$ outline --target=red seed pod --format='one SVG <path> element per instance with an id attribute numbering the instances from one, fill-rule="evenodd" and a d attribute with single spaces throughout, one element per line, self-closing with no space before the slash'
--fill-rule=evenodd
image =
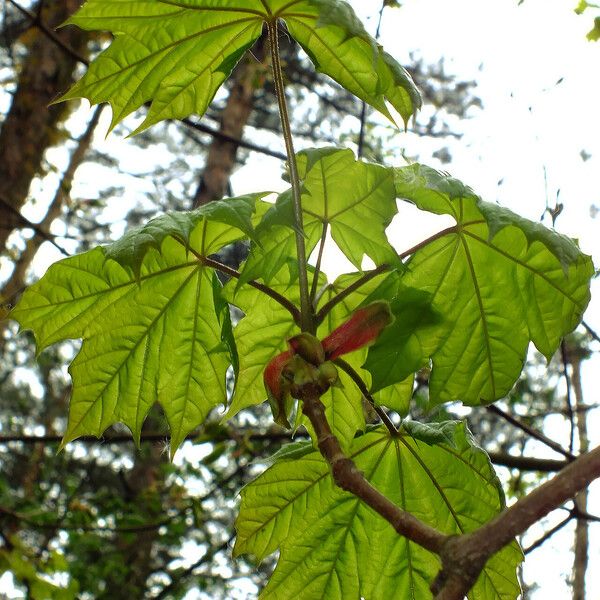
<path id="1" fill-rule="evenodd" d="M 282 376 L 282 372 L 285 366 L 292 357 L 291 351 L 285 351 L 272 359 L 266 367 L 263 375 L 265 387 L 269 395 L 278 400 L 282 399 L 286 391 Z"/>
<path id="2" fill-rule="evenodd" d="M 284 427 L 289 428 L 288 413 L 291 408 L 290 404 L 289 391 L 291 383 L 283 375 L 283 371 L 290 361 L 292 357 L 291 351 L 285 351 L 275 357 L 270 361 L 265 369 L 263 376 L 264 382 L 273 416 L 275 422 Z"/>
<path id="3" fill-rule="evenodd" d="M 388 303 L 383 301 L 377 301 L 356 311 L 349 320 L 337 328 L 322 341 L 327 360 L 332 360 L 344 354 L 351 352 L 375 341 L 383 329 L 392 322 L 393 318 Z"/>

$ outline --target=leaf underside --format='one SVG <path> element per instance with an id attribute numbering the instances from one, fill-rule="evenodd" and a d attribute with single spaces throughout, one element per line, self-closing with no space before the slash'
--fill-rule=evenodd
<path id="1" fill-rule="evenodd" d="M 409 75 L 396 61 L 383 51 L 366 31 L 348 4 L 339 0 L 209 0 L 89 0 L 66 22 L 87 30 L 107 30 L 115 34 L 112 44 L 92 62 L 86 74 L 60 100 L 84 97 L 92 103 L 109 102 L 113 110 L 111 129 L 128 115 L 146 103 L 151 103 L 146 118 L 135 132 L 141 131 L 162 120 L 183 118 L 193 114 L 203 115 L 218 90 L 239 60 L 261 35 L 265 23 L 281 19 L 318 68 L 354 94 L 393 120 L 386 103 L 394 107 L 406 123 L 421 105 L 420 97 Z"/>
<path id="2" fill-rule="evenodd" d="M 440 567 L 439 558 L 396 533 L 391 526 L 357 498 L 334 485 L 327 464 L 316 450 L 305 454 L 297 452 L 290 458 L 285 455 L 256 480 L 243 489 L 234 555 L 249 554 L 261 560 L 279 548 L 280 556 L 274 574 L 260 595 L 261 599 L 304 599 L 325 598 L 331 600 L 362 597 L 368 600 L 386 600 L 393 597 L 420 600 L 433 597 L 428 588 Z M 400 507 L 447 534 L 458 534 L 475 529 L 495 516 L 504 506 L 503 494 L 486 454 L 474 446 L 462 423 L 444 423 L 442 436 L 453 443 L 436 443 L 430 432 L 426 442 L 405 433 L 393 440 L 386 431 L 378 429 L 356 439 L 351 446 L 351 455 L 359 469 L 375 487 Z M 492 558 L 469 594 L 469 600 L 515 600 L 520 590 L 515 571 L 523 556 L 514 542 Z"/>
<path id="3" fill-rule="evenodd" d="M 364 256 L 368 256 L 376 264 L 400 265 L 396 253 L 384 233 L 397 211 L 392 170 L 381 166 L 356 160 L 352 151 L 333 148 L 304 150 L 297 155 L 299 175 L 302 185 L 302 203 L 307 252 L 310 254 L 326 229 L 339 249 L 357 269 L 361 269 Z M 287 190 L 279 198 L 276 204 L 265 216 L 262 223 L 257 226 L 257 243 L 252 245 L 250 254 L 242 272 L 241 282 L 261 277 L 267 284 L 295 253 L 294 217 L 291 193 Z"/>
<path id="4" fill-rule="evenodd" d="M 452 216 L 458 224 L 420 249 L 410 259 L 401 282 L 410 289 L 420 291 L 441 320 L 437 325 L 428 317 L 411 337 L 400 337 L 406 345 L 398 345 L 398 335 L 384 334 L 372 349 L 366 366 L 373 374 L 375 390 L 400 381 L 431 358 L 433 368 L 430 381 L 430 396 L 433 403 L 458 400 L 473 405 L 492 402 L 502 397 L 509 391 L 521 372 L 530 340 L 549 359 L 557 348 L 561 338 L 577 326 L 590 299 L 589 282 L 594 271 L 590 257 L 583 255 L 573 241 L 496 205 L 483 202 L 459 182 L 421 165 L 396 170 L 396 186 L 399 197 L 409 200 L 422 210 Z M 416 314 L 421 321 L 428 308 L 425 303 Z"/>
<path id="5" fill-rule="evenodd" d="M 60 340 L 83 338 L 81 350 L 70 367 L 73 384 L 68 426 L 62 445 L 84 434 L 100 436 L 106 428 L 118 421 L 127 425 L 138 441 L 143 421 L 155 401 L 162 406 L 171 430 L 171 451 L 175 450 L 189 432 L 202 422 L 213 408 L 226 403 L 225 373 L 232 361 L 224 336 L 223 308 L 215 291 L 221 288 L 213 270 L 203 264 L 202 259 L 252 232 L 252 212 L 260 194 L 229 200 L 187 213 L 165 215 L 130 233 L 111 246 L 95 249 L 52 265 L 42 280 L 29 288 L 12 314 L 24 329 L 34 330 L 39 351 Z M 233 207 L 237 208 L 235 218 L 230 214 Z"/>

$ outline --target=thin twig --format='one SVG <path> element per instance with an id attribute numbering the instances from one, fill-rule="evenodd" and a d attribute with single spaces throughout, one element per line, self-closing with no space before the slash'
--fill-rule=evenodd
<path id="1" fill-rule="evenodd" d="M 240 138 L 236 138 L 227 134 L 202 123 L 196 122 L 188 118 L 183 118 L 180 121 L 187 126 L 193 129 L 206 134 L 223 141 L 230 142 L 240 147 L 282 160 L 282 161 L 286 160 L 286 155 L 282 153 L 269 148 Z"/>
<path id="2" fill-rule="evenodd" d="M 592 329 L 586 321 L 582 321 L 583 326 L 591 337 L 596 341 L 600 342 L 600 337 L 596 332 L 594 329 Z"/>
<path id="3" fill-rule="evenodd" d="M 572 455 L 574 450 L 575 426 L 575 414 L 573 408 L 571 385 L 571 380 L 568 371 L 568 358 L 564 339 L 562 340 L 560 346 L 561 359 L 564 377 L 566 385 L 566 396 L 565 400 L 566 404 L 567 415 L 570 425 L 569 447 L 569 451 Z"/>
<path id="4" fill-rule="evenodd" d="M 389 417 L 384 409 L 376 404 L 375 400 L 363 380 L 350 364 L 340 358 L 338 358 L 333 362 L 342 369 L 354 382 L 364 397 L 371 405 L 385 426 L 393 437 L 398 436 L 399 431 Z"/>
<path id="5" fill-rule="evenodd" d="M 33 230 L 35 234 L 36 234 L 57 248 L 66 258 L 72 255 L 55 240 L 55 236 L 43 230 L 39 224 L 34 223 L 22 215 L 21 212 L 11 205 L 4 197 L 0 196 L 0 203 L 14 215 L 20 223 L 20 225 Z"/>
<path id="6" fill-rule="evenodd" d="M 162 590 L 153 598 L 156 600 L 160 600 L 167 597 L 172 592 L 173 592 L 180 582 L 186 578 L 192 575 L 197 568 L 210 561 L 220 552 L 227 550 L 235 536 L 235 534 L 228 537 L 230 538 L 218 546 L 209 548 L 202 557 L 201 557 L 194 563 L 182 571 L 178 571 L 176 574 L 168 574 L 171 578 L 171 582 L 162 588 Z"/>
<path id="7" fill-rule="evenodd" d="M 124 532 L 128 533 L 132 533 L 155 530 L 163 526 L 169 525 L 177 516 L 162 519 L 161 521 L 132 526 L 119 526 L 113 527 L 73 524 L 67 524 L 62 521 L 52 522 L 39 522 L 25 515 L 12 510 L 6 507 L 0 506 L 0 516 L 4 516 L 24 523 L 35 529 L 46 530 L 69 530 L 95 532 L 118 533 Z"/>
<path id="8" fill-rule="evenodd" d="M 358 140 L 358 146 L 357 150 L 358 158 L 362 158 L 364 152 L 365 134 L 366 127 L 367 105 L 366 101 L 362 101 L 360 116 L 360 128 Z M 383 13 L 387 4 L 387 0 L 384 0 L 379 11 L 377 29 L 376 28 L 375 40 L 379 39 L 382 21 Z"/>
<path id="9" fill-rule="evenodd" d="M 532 428 L 494 405 L 486 406 L 487 411 L 496 415 L 502 418 L 508 422 L 549 447 L 558 453 L 566 457 L 569 461 L 573 461 L 577 458 L 572 453 L 566 450 L 559 444 L 555 442 L 540 432 Z"/>
<path id="10" fill-rule="evenodd" d="M 311 305 L 314 311 L 315 304 L 315 300 L 318 287 L 319 276 L 321 267 L 321 264 L 325 246 L 328 228 L 328 223 L 324 222 L 318 253 L 317 260 L 315 266 L 312 283 L 310 294 L 310 299 Z"/>
<path id="11" fill-rule="evenodd" d="M 573 513 L 570 511 L 568 516 L 563 520 L 546 532 L 538 539 L 530 545 L 523 549 L 523 553 L 527 555 L 541 546 L 547 541 L 555 534 L 568 524 L 574 517 Z"/>
<path id="12" fill-rule="evenodd" d="M 32 25 L 36 27 L 46 36 L 50 39 L 58 46 L 75 60 L 80 62 L 85 65 L 89 65 L 89 61 L 70 46 L 63 41 L 59 35 L 45 24 L 40 17 L 40 14 L 34 14 L 26 8 L 22 6 L 14 0 L 8 0 L 8 2 L 29 19 Z"/>
<path id="13" fill-rule="evenodd" d="M 492 451 L 488 451 L 489 459 L 496 465 L 501 466 L 522 471 L 534 471 L 547 473 L 560 471 L 569 464 L 569 461 L 563 460 L 545 459 L 541 459 L 533 457 L 523 456 L 515 456 L 505 453 Z"/>

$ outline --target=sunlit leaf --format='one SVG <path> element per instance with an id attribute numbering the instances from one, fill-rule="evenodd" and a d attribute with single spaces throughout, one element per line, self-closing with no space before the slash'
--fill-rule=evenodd
<path id="1" fill-rule="evenodd" d="M 335 243 L 357 269 L 361 269 L 364 256 L 368 256 L 377 264 L 387 263 L 399 266 L 397 255 L 384 233 L 397 211 L 392 171 L 381 166 L 356 160 L 352 151 L 333 148 L 305 150 L 297 155 L 299 174 L 302 184 L 302 202 L 307 251 L 312 252 L 326 226 Z M 267 283 L 295 252 L 294 221 L 291 192 L 288 191 L 280 196 L 275 206 L 267 213 L 257 229 L 258 244 L 254 245 L 243 271 L 242 280 L 254 279 L 261 275 Z"/>
<path id="2" fill-rule="evenodd" d="M 242 491 L 241 511 L 236 524 L 238 533 L 234 554 L 250 554 L 261 560 L 279 548 L 280 554 L 276 570 L 259 598 L 265 599 L 311 598 L 385 600 L 393 597 L 426 600 L 433 597 L 428 588 L 440 567 L 439 558 L 396 533 L 394 529 L 359 499 L 334 486 L 328 466 L 317 451 L 281 459 Z M 495 516 L 504 506 L 503 494 L 486 454 L 474 446 L 462 423 L 431 425 L 427 443 L 407 434 L 393 440 L 382 428 L 357 438 L 352 444 L 352 456 L 358 468 L 375 487 L 399 506 L 448 535 L 472 531 Z M 515 569 L 523 557 L 515 542 L 490 559 L 468 597 L 473 600 L 514 600 L 520 592 Z M 440 428 L 439 436 L 432 430 Z"/>
<path id="3" fill-rule="evenodd" d="M 224 289 L 224 295 L 227 300 L 241 309 L 246 314 L 237 324 L 233 331 L 239 357 L 239 369 L 232 400 L 226 416 L 231 417 L 243 409 L 264 402 L 267 398 L 263 380 L 263 375 L 265 368 L 272 358 L 287 349 L 287 339 L 300 332 L 289 311 L 274 300 L 249 285 L 237 286 L 237 282 L 231 280 Z M 270 282 L 270 287 L 294 303 L 299 304 L 299 292 L 297 282 L 282 274 Z"/>
<path id="4" fill-rule="evenodd" d="M 90 66 L 85 76 L 63 96 L 62 100 L 84 97 L 92 103 L 109 102 L 113 110 L 112 127 L 147 102 L 151 104 L 147 115 L 137 132 L 163 120 L 204 114 L 215 94 L 246 50 L 259 38 L 265 23 L 282 19 L 319 69 L 390 118 L 386 100 L 398 111 L 406 122 L 420 106 L 420 97 L 408 73 L 378 46 L 373 38 L 369 36 L 349 5 L 338 0 L 232 0 L 89 0 L 66 22 L 87 30 L 109 30 L 116 36 L 113 42 Z"/>
<path id="5" fill-rule="evenodd" d="M 81 350 L 70 367 L 73 384 L 68 425 L 63 444 L 85 434 L 101 435 L 112 423 L 121 422 L 127 425 L 138 440 L 144 419 L 155 401 L 162 406 L 170 426 L 173 452 L 189 432 L 202 422 L 213 408 L 226 402 L 225 373 L 231 362 L 231 334 L 213 270 L 205 266 L 203 259 L 227 244 L 244 237 L 245 231 L 250 231 L 253 197 L 235 199 L 227 209 L 215 205 L 188 213 L 164 215 L 131 232 L 111 246 L 96 249 L 54 264 L 40 281 L 28 289 L 12 315 L 24 328 L 33 330 L 40 350 L 60 340 L 83 338 Z M 229 209 L 236 206 L 241 210 L 233 216 Z"/>
<path id="6" fill-rule="evenodd" d="M 442 319 L 441 315 L 435 312 L 432 307 L 430 294 L 420 290 L 406 287 L 402 285 L 390 305 L 395 321 L 385 329 L 370 350 L 364 366 L 372 375 L 372 391 L 378 391 L 392 384 L 403 381 L 408 377 L 412 388 L 412 379 L 410 375 L 428 364 L 430 356 L 438 347 L 442 330 L 440 326 Z"/>
<path id="7" fill-rule="evenodd" d="M 421 348 L 433 358 L 433 369 L 430 382 L 430 395 L 434 402 L 461 400 L 469 404 L 487 403 L 502 397 L 508 392 L 520 374 L 530 340 L 548 358 L 554 353 L 561 338 L 578 324 L 589 301 L 589 282 L 594 270 L 590 258 L 582 254 L 572 240 L 497 206 L 483 202 L 458 181 L 423 166 L 413 166 L 396 170 L 397 194 L 429 212 L 452 215 L 458 226 L 446 231 L 413 255 L 403 280 L 404 284 L 430 295 L 433 309 L 443 317 L 437 330 L 429 330 L 430 336 Z M 398 359 L 389 369 L 387 383 L 407 377 L 415 367 Z M 391 339 L 373 349 L 370 366 L 375 366 L 375 353 L 395 355 L 395 342 Z"/>

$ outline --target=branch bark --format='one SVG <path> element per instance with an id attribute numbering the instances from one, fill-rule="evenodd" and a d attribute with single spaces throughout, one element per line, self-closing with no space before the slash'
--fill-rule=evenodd
<path id="1" fill-rule="evenodd" d="M 553 478 L 540 486 L 485 525 L 471 533 L 450 538 L 444 546 L 441 553 L 443 568 L 431 589 L 436 595 L 436 600 L 462 600 L 475 582 L 488 559 L 539 520 L 571 498 L 600 476 L 600 446 L 592 451 L 577 458 Z"/>
<path id="2" fill-rule="evenodd" d="M 330 466 L 335 483 L 342 489 L 354 494 L 390 523 L 399 534 L 404 536 L 430 551 L 439 554 L 447 539 L 445 535 L 419 520 L 410 513 L 402 510 L 370 484 L 364 476 L 357 468 L 352 460 L 345 455 L 337 438 L 333 433 L 326 419 L 325 408 L 321 401 L 317 391 L 313 390 L 305 394 L 302 404 L 304 413 L 310 421 L 316 433 L 319 450 Z"/>

